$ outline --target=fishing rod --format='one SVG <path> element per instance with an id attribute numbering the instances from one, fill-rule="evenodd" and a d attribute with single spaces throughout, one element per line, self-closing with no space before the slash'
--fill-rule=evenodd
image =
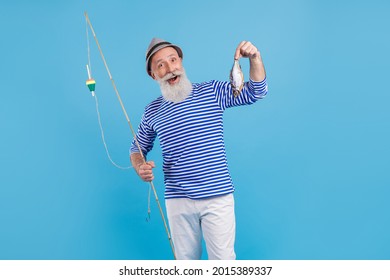
<path id="1" fill-rule="evenodd" d="M 135 133 L 129 117 L 123 104 L 122 99 L 117 88 L 108 66 L 100 45 L 92 25 L 87 13 L 88 12 L 83 12 L 87 23 L 90 28 L 98 48 L 105 67 L 115 92 L 118 100 L 121 106 L 123 112 L 125 116 L 132 135 L 133 135 L 137 147 L 142 157 L 143 163 L 146 163 L 146 161 Z M 155 188 L 153 181 L 149 182 L 149 183 L 152 190 L 160 212 L 167 235 L 173 254 L 175 261 L 176 257 L 172 240 L 162 208 Z M 92 87 L 94 92 L 94 80 L 91 77 L 90 70 L 88 66 L 87 67 L 89 78 L 86 83 L 91 90 Z M 89 46 L 88 49 L 89 51 Z M 88 55 L 89 57 L 89 52 Z M 89 80 L 89 85 L 88 83 Z"/>

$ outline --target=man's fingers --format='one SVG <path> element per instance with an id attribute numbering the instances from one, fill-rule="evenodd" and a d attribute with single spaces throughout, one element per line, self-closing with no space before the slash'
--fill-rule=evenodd
<path id="1" fill-rule="evenodd" d="M 142 179 L 143 180 L 147 182 L 153 181 L 154 177 L 153 173 L 151 169 L 143 169 L 145 170 L 141 170 L 140 169 L 139 174 Z"/>
<path id="2" fill-rule="evenodd" d="M 256 47 L 249 41 L 242 41 L 238 46 L 236 50 L 235 57 L 235 59 L 238 59 L 242 57 L 255 57 L 258 55 L 258 51 Z"/>
<path id="3" fill-rule="evenodd" d="M 154 178 L 153 172 L 152 169 L 153 167 L 154 169 L 155 165 L 153 161 L 150 161 L 140 165 L 138 172 L 139 175 L 143 181 L 148 182 L 152 181 Z"/>
<path id="4" fill-rule="evenodd" d="M 250 42 L 249 41 L 247 42 L 242 47 L 242 55 L 246 57 L 252 57 L 256 55 L 257 55 L 258 51 L 256 47 Z"/>
<path id="5" fill-rule="evenodd" d="M 149 176 L 153 174 L 152 170 L 150 169 L 140 169 L 139 171 L 139 175 L 142 176 Z"/>
<path id="6" fill-rule="evenodd" d="M 152 168 L 155 168 L 155 163 L 152 161 L 148 161 L 150 162 L 147 162 L 143 164 L 140 165 L 139 170 L 141 171 L 150 170 L 151 172 Z"/>
<path id="7" fill-rule="evenodd" d="M 245 41 L 244 41 L 240 42 L 240 43 L 236 49 L 235 55 L 234 58 L 235 59 L 237 60 L 241 58 L 241 50 L 242 46 L 247 42 Z"/>
<path id="8" fill-rule="evenodd" d="M 148 169 L 144 170 L 142 174 L 140 174 L 143 180 L 148 182 L 153 180 L 154 179 L 154 175 L 152 171 L 151 166 L 150 169 Z"/>
<path id="9" fill-rule="evenodd" d="M 143 181 L 148 182 L 150 182 L 154 180 L 154 178 L 153 174 L 148 176 L 143 176 L 141 177 Z"/>

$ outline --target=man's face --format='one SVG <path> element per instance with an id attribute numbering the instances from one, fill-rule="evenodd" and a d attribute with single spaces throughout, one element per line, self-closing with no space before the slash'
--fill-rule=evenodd
<path id="1" fill-rule="evenodd" d="M 151 72 L 153 79 L 157 80 L 164 78 L 168 74 L 170 74 L 176 71 L 182 71 L 182 60 L 179 56 L 176 50 L 172 47 L 167 47 L 160 50 L 153 55 L 151 62 Z M 180 75 L 175 75 L 166 81 L 171 85 L 174 85 L 180 82 Z"/>
<path id="2" fill-rule="evenodd" d="M 179 103 L 185 100 L 190 94 L 192 90 L 192 84 L 188 79 L 185 73 L 184 69 L 182 65 L 182 60 L 175 49 L 171 47 L 167 47 L 160 50 L 153 55 L 151 62 L 151 74 L 154 80 L 155 80 L 159 83 L 162 94 L 165 100 L 175 103 Z"/>

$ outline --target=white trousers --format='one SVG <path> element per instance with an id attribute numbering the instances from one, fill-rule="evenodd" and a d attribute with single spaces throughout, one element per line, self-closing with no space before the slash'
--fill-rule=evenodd
<path id="1" fill-rule="evenodd" d="M 169 199 L 165 200 L 168 219 L 177 260 L 195 260 L 201 258 L 202 250 L 202 232 L 206 245 L 208 259 L 213 260 L 234 260 L 236 257 L 234 249 L 235 235 L 235 225 L 234 198 L 233 194 L 230 194 L 211 198 L 195 200 L 184 198 Z"/>

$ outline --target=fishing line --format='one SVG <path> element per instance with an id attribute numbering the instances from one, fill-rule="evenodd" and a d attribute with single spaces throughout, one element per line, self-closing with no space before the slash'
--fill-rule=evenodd
<path id="1" fill-rule="evenodd" d="M 132 168 L 132 166 L 130 166 L 124 167 L 119 165 L 113 161 L 108 150 L 108 148 L 105 140 L 104 131 L 102 126 L 100 114 L 99 109 L 98 99 L 96 93 L 94 96 L 96 107 L 97 114 L 98 118 L 98 121 L 101 133 L 102 140 L 106 151 L 106 153 L 111 163 L 116 167 L 120 169 L 126 170 Z"/>
<path id="2" fill-rule="evenodd" d="M 133 166 L 128 166 L 124 167 L 116 163 L 112 158 L 109 152 L 107 144 L 105 140 L 104 130 L 102 125 L 100 112 L 99 109 L 99 105 L 97 96 L 95 93 L 94 87 L 92 91 L 91 89 L 92 96 L 94 97 L 95 101 L 96 109 L 98 120 L 99 126 L 101 133 L 102 140 L 106 151 L 107 156 L 111 163 L 116 167 L 123 170 L 131 169 L 132 167 Z M 88 62 L 87 67 L 86 65 L 89 81 L 94 84 L 93 85 L 95 84 L 93 79 L 92 78 L 92 71 L 90 55 L 90 44 L 88 26 L 88 22 L 86 18 L 86 28 L 87 44 Z"/>
<path id="3" fill-rule="evenodd" d="M 111 74 L 106 61 L 99 43 L 95 33 L 92 25 L 89 19 L 87 12 L 84 13 L 87 25 L 89 26 L 94 38 L 102 59 L 107 72 L 117 97 L 127 121 L 131 132 L 134 138 L 135 143 L 142 157 L 143 162 L 145 165 L 146 161 L 141 149 L 135 133 L 132 125 L 124 106 L 121 98 Z M 153 181 L 149 182 L 150 186 L 149 193 L 149 202 L 150 198 L 150 194 L 152 190 L 162 219 L 171 248 L 173 253 L 174 259 L 176 259 L 173 243 L 163 211 L 160 203 L 158 197 L 156 190 L 154 186 Z M 87 65 L 87 69 L 89 77 L 87 81 L 87 85 L 93 96 L 94 94 L 95 86 L 96 82 L 92 79 L 89 65 Z M 148 214 L 150 217 L 150 206 L 148 206 Z M 89 46 L 88 49 L 89 52 Z"/>
<path id="4" fill-rule="evenodd" d="M 101 120 L 101 115 L 100 115 L 98 99 L 96 94 L 94 88 L 91 91 L 92 95 L 95 99 L 96 108 L 99 126 L 101 133 L 102 140 L 106 151 L 107 156 L 111 163 L 116 167 L 123 170 L 131 169 L 132 167 L 131 165 L 126 167 L 120 166 L 119 164 L 115 163 L 113 159 L 111 158 L 105 138 L 104 131 Z M 88 62 L 87 66 L 86 66 L 89 79 L 93 85 L 94 87 L 95 83 L 95 82 L 92 78 L 92 71 L 90 55 L 90 44 L 88 22 L 87 17 L 86 19 L 86 30 L 87 46 Z M 147 207 L 148 205 L 147 214 L 146 222 L 150 220 L 151 206 L 150 201 L 151 191 L 151 187 L 149 187 L 148 196 L 148 200 Z"/>
<path id="5" fill-rule="evenodd" d="M 96 110 L 97 112 L 98 120 L 101 133 L 102 140 L 106 151 L 106 153 L 111 163 L 116 167 L 120 169 L 126 170 L 132 168 L 132 166 L 125 167 L 121 166 L 113 161 L 111 157 L 105 140 L 104 131 L 102 125 L 98 101 L 97 97 L 95 93 L 95 85 L 96 83 L 94 79 L 92 79 L 92 74 L 90 54 L 90 43 L 88 25 L 88 21 L 86 17 L 86 31 L 87 45 L 88 63 L 86 67 L 87 68 L 88 78 L 87 84 L 91 91 L 93 97 L 95 97 Z M 151 206 L 150 202 L 151 192 L 151 187 L 149 186 L 147 207 L 147 216 L 146 221 L 150 221 Z"/>

